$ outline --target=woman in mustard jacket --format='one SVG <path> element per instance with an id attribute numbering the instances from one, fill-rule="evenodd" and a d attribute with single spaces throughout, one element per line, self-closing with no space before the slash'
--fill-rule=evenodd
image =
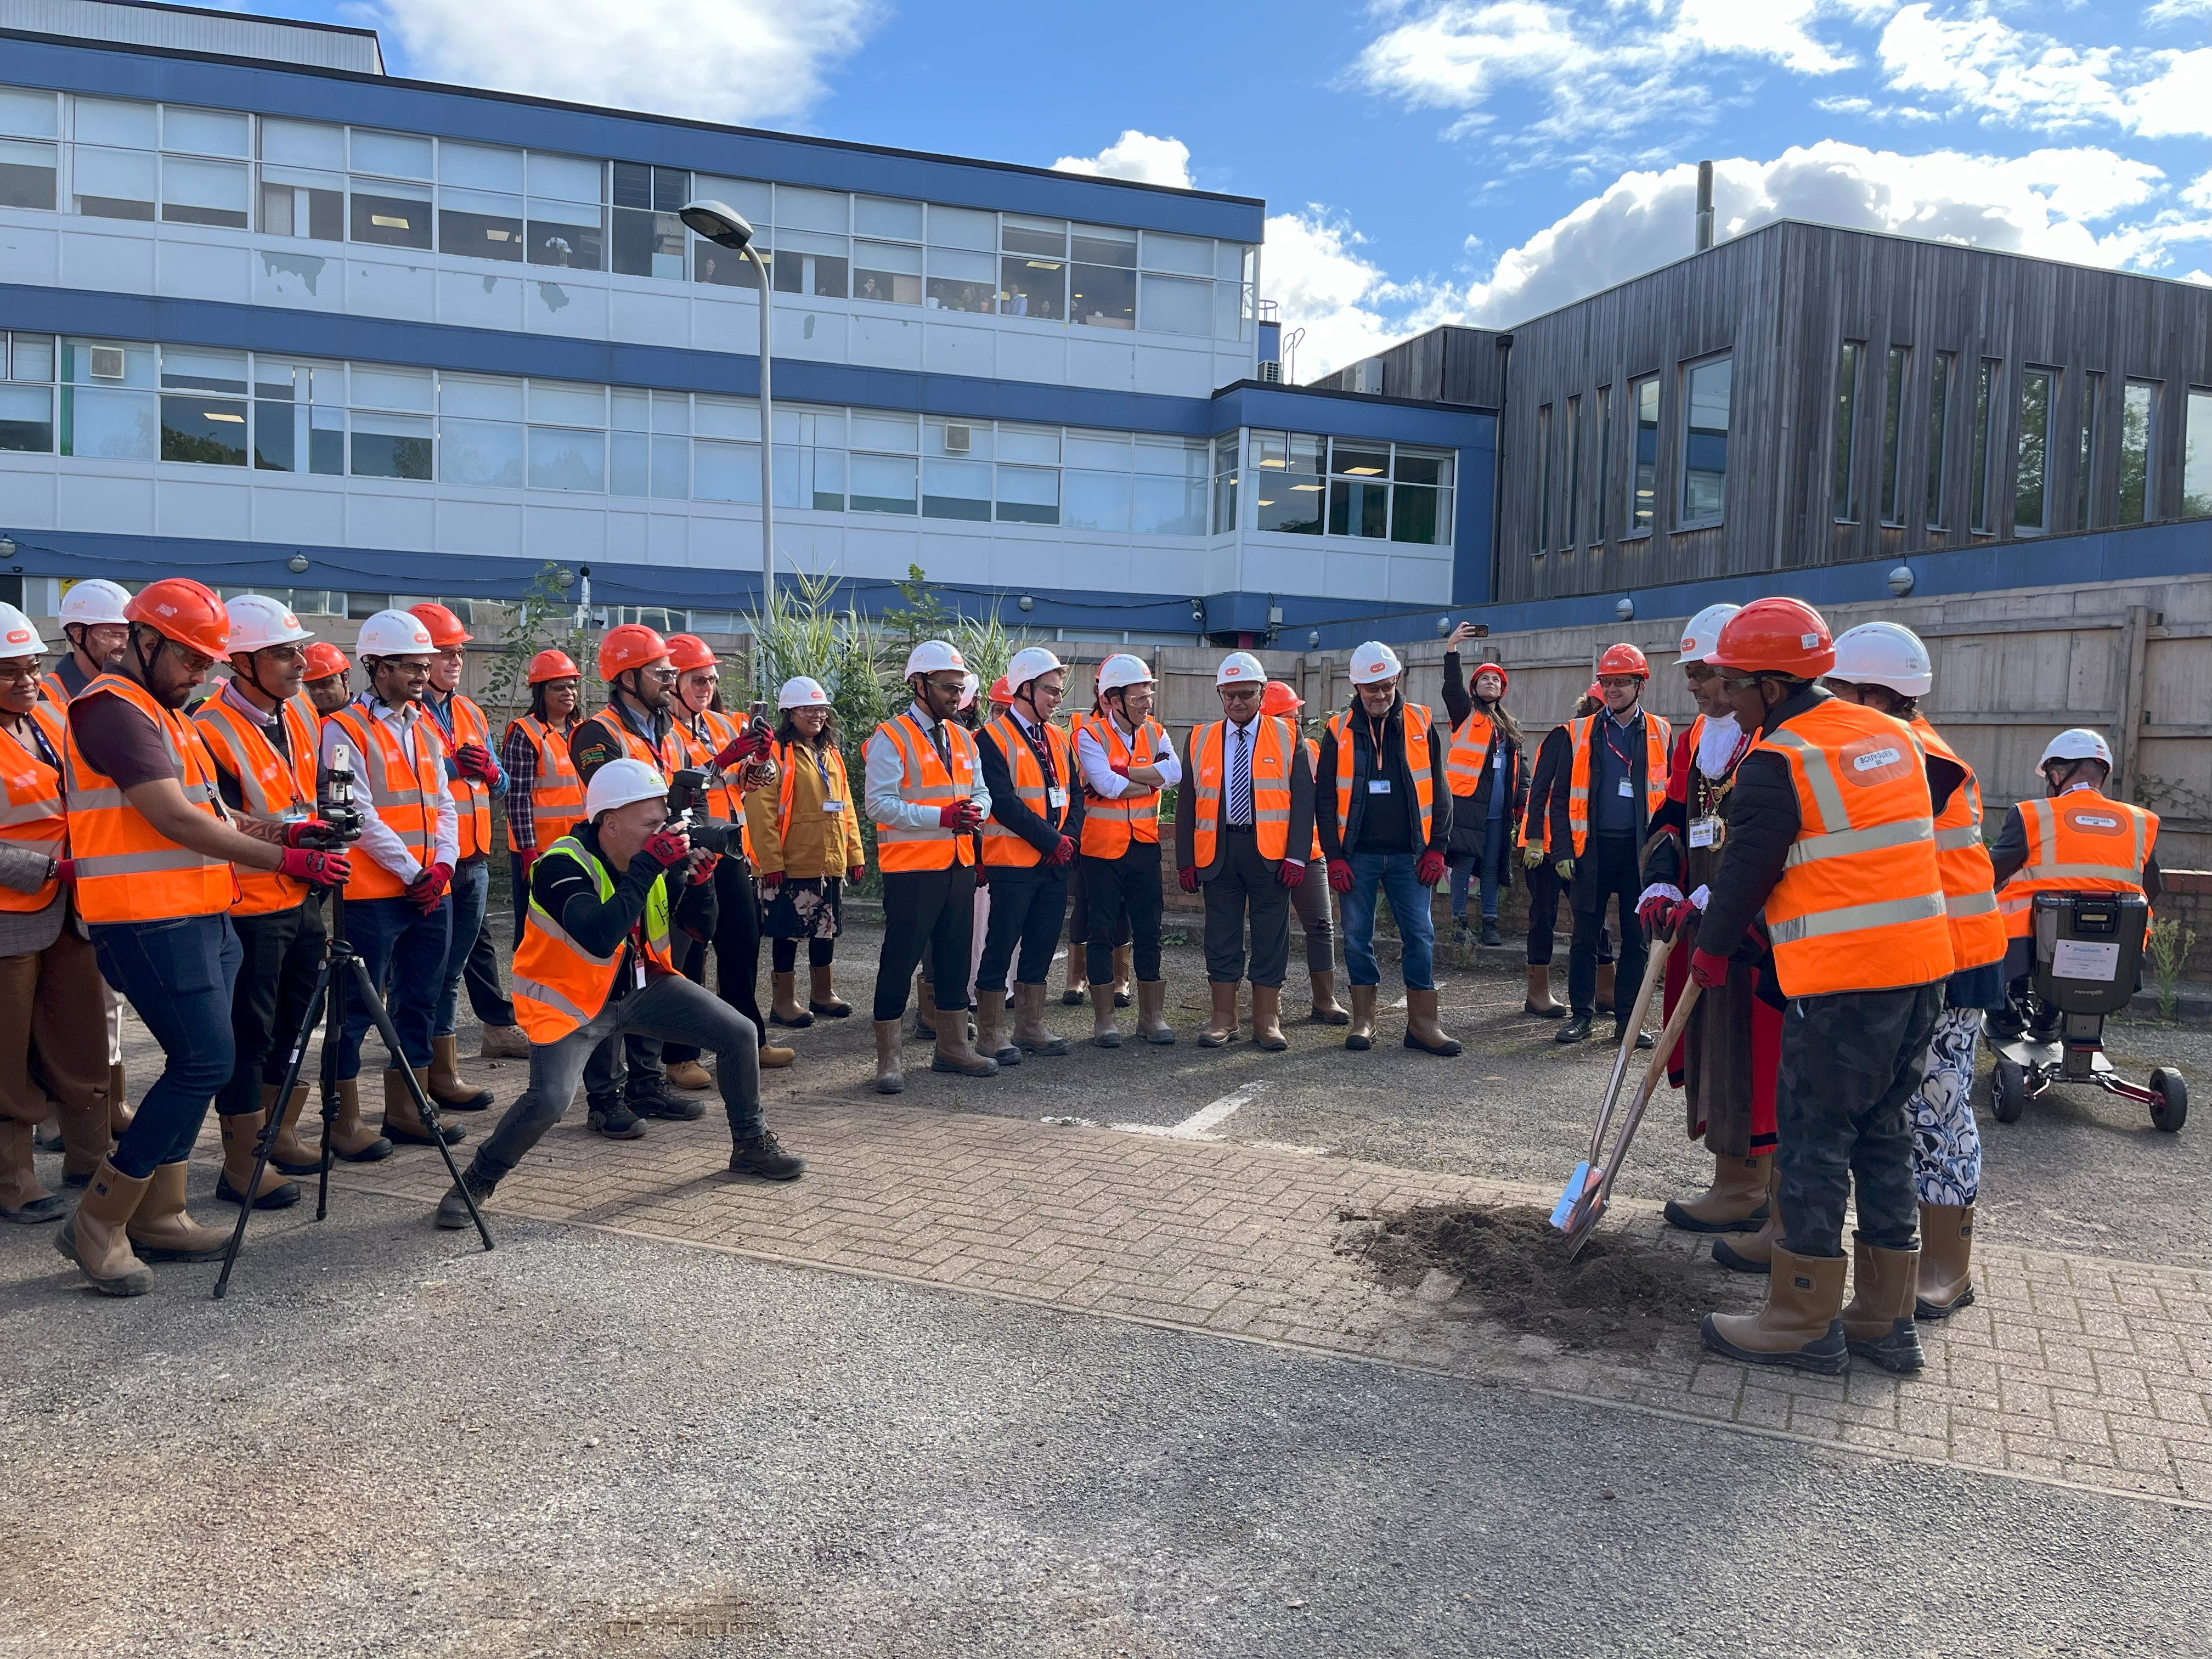
<path id="1" fill-rule="evenodd" d="M 835 993 L 831 979 L 835 942 L 842 930 L 842 895 L 847 883 L 858 884 L 866 873 L 857 799 L 848 786 L 830 699 L 819 682 L 802 676 L 787 681 L 780 690 L 776 757 L 781 773 L 778 787 L 752 791 L 744 799 L 765 913 L 763 931 L 772 939 L 772 1024 L 794 1028 L 811 1025 L 816 1016 L 842 1019 L 852 1011 Z M 807 940 L 811 996 L 804 1010 L 795 998 L 795 971 L 799 941 Z"/>

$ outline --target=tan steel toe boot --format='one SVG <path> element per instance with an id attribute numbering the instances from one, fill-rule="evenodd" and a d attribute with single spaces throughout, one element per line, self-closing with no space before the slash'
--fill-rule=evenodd
<path id="1" fill-rule="evenodd" d="M 1218 1048 L 1237 1041 L 1238 1034 L 1237 998 L 1239 987 L 1237 981 L 1209 981 L 1212 1000 L 1212 1009 L 1207 1025 L 1198 1038 L 1201 1047 Z"/>
<path id="2" fill-rule="evenodd" d="M 359 1097 L 359 1079 L 341 1079 L 337 1085 L 339 1106 L 330 1133 L 335 1157 L 350 1162 L 374 1162 L 391 1157 L 393 1148 L 392 1141 L 365 1124 Z"/>
<path id="3" fill-rule="evenodd" d="M 1917 1272 L 1915 1314 L 1918 1319 L 1940 1320 L 1975 1301 L 1971 1270 L 1973 1207 L 1923 1204 L 1919 1206 L 1922 1247 Z"/>
<path id="4" fill-rule="evenodd" d="M 1750 1235 L 1732 1235 L 1716 1237 L 1712 1248 L 1713 1260 L 1731 1271 L 1763 1274 L 1771 1271 L 1773 1249 L 1784 1237 L 1783 1209 L 1780 1196 L 1779 1152 L 1765 1155 L 1762 1161 L 1768 1165 L 1766 1217 L 1758 1231 Z"/>
<path id="5" fill-rule="evenodd" d="M 1616 965 L 1609 961 L 1597 963 L 1594 1006 L 1599 1011 L 1615 1012 Z"/>
<path id="6" fill-rule="evenodd" d="M 1312 993 L 1310 1022 L 1333 1026 L 1341 1026 L 1349 1024 L 1350 1015 L 1336 1000 L 1334 991 L 1335 976 L 1333 969 L 1310 973 Z"/>
<path id="7" fill-rule="evenodd" d="M 1252 1039 L 1256 1047 L 1267 1052 L 1281 1052 L 1289 1046 L 1280 1025 L 1280 987 L 1255 984 L 1252 988 Z"/>
<path id="8" fill-rule="evenodd" d="M 1115 1014 L 1115 1003 L 1110 989 L 1094 988 L 1091 993 L 1093 1017 L 1093 1035 L 1091 1040 L 1094 1045 L 1104 1048 L 1119 1048 L 1123 1041 Z"/>
<path id="9" fill-rule="evenodd" d="M 220 1200 L 240 1204 L 251 1184 L 255 1208 L 271 1209 L 288 1207 L 300 1201 L 301 1190 L 297 1183 L 283 1176 L 272 1164 L 262 1168 L 259 1182 L 253 1185 L 260 1139 L 267 1114 L 260 1111 L 222 1116 L 219 1119 L 222 1149 L 222 1164 L 215 1194 Z"/>
<path id="10" fill-rule="evenodd" d="M 1527 969 L 1527 991 L 1524 1001 L 1524 1012 L 1536 1018 L 1550 1019 L 1564 1018 L 1567 1012 L 1566 1007 L 1553 1000 L 1549 988 L 1550 967 L 1547 964 L 1529 964 Z"/>
<path id="11" fill-rule="evenodd" d="M 663 1073 L 664 1079 L 672 1088 L 687 1091 L 702 1091 L 714 1087 L 714 1075 L 697 1060 L 665 1062 Z"/>
<path id="12" fill-rule="evenodd" d="M 979 1051 L 966 1032 L 965 1021 L 953 1015 L 939 1020 L 931 1064 L 933 1070 L 978 1079 L 994 1076 L 1000 1071 L 1000 1060 Z M 984 990 L 980 993 L 982 1013 L 1000 994 Z M 1003 1006 L 996 1011 L 1000 1022 L 1004 1020 Z M 1014 1058 L 1019 1060 L 1019 1049 L 1013 1048 Z"/>
<path id="13" fill-rule="evenodd" d="M 85 1194 L 55 1238 L 56 1250 L 78 1264 L 93 1286 L 105 1295 L 121 1297 L 141 1295 L 152 1288 L 154 1275 L 131 1249 L 127 1227 L 149 1188 L 150 1180 L 124 1177 L 108 1160 L 102 1160 L 88 1184 Z"/>
<path id="14" fill-rule="evenodd" d="M 1462 1052 L 1462 1043 L 1444 1032 L 1439 1022 L 1439 994 L 1434 988 L 1407 988 L 1407 1023 L 1403 1045 L 1440 1057 L 1455 1057 Z"/>
<path id="15" fill-rule="evenodd" d="M 1133 976 L 1132 972 L 1132 946 L 1126 944 L 1114 947 L 1112 951 L 1113 994 L 1115 1007 L 1127 1008 L 1132 1005 Z"/>
<path id="16" fill-rule="evenodd" d="M 1177 1039 L 1165 1016 L 1166 986 L 1163 979 L 1151 981 L 1139 981 L 1136 988 L 1138 1008 L 1137 1033 L 1148 1043 L 1162 1046 L 1172 1045 Z"/>
<path id="17" fill-rule="evenodd" d="M 388 1068 L 384 1073 L 385 1109 L 382 1124 L 386 1136 L 396 1144 L 432 1145 L 435 1143 L 422 1117 L 406 1081 L 409 1073 L 398 1068 Z M 466 1131 L 441 1123 L 442 1138 L 448 1146 L 464 1139 Z M 428 1091 L 428 1072 L 427 1067 L 414 1070 L 415 1080 Z"/>
<path id="18" fill-rule="evenodd" d="M 432 1037 L 432 1061 L 427 1072 L 427 1090 L 441 1111 L 484 1111 L 495 1103 L 495 1096 L 489 1089 L 476 1089 L 461 1079 L 458 1071 L 457 1036 L 450 1035 Z"/>
<path id="19" fill-rule="evenodd" d="M 1727 1357 L 1750 1364 L 1785 1366 L 1824 1375 L 1838 1375 L 1849 1369 L 1850 1354 L 1839 1316 L 1849 1263 L 1844 1257 L 1802 1257 L 1778 1244 L 1774 1250 L 1767 1303 L 1757 1313 L 1741 1315 L 1708 1314 L 1701 1322 L 1704 1346 Z"/>
<path id="20" fill-rule="evenodd" d="M 794 972 L 772 972 L 772 1000 L 769 1019 L 772 1024 L 794 1029 L 808 1028 L 813 1024 L 813 1015 L 799 1006 L 796 995 L 796 976 Z"/>
<path id="21" fill-rule="evenodd" d="M 1849 1352 L 1893 1373 L 1921 1370 L 1926 1363 L 1914 1320 L 1920 1251 L 1878 1249 L 1854 1235 L 1853 1297 L 1840 1314 Z"/>
<path id="22" fill-rule="evenodd" d="M 876 1058 L 876 1074 L 872 1086 L 880 1094 L 898 1094 L 904 1087 L 900 1056 L 902 1026 L 902 1018 L 873 1021 Z"/>
<path id="23" fill-rule="evenodd" d="M 1355 983 L 1349 987 L 1351 1009 L 1349 1026 L 1343 1046 L 1348 1050 L 1364 1051 L 1371 1049 L 1377 998 L 1377 986 Z"/>
<path id="24" fill-rule="evenodd" d="M 527 1036 L 518 1024 L 495 1025 L 487 1024 L 481 1028 L 479 1057 L 489 1059 L 529 1059 L 531 1045 Z"/>
<path id="25" fill-rule="evenodd" d="M 810 966 L 810 987 L 809 1012 L 815 1016 L 833 1018 L 848 1018 L 852 1012 L 851 1006 L 836 995 L 834 987 L 833 968 L 830 963 Z"/>
<path id="26" fill-rule="evenodd" d="M 0 1116 L 0 1220 L 28 1224 L 63 1220 L 69 1207 L 64 1198 L 45 1188 L 36 1176 L 33 1151 L 33 1129 L 30 1122 Z"/>
<path id="27" fill-rule="evenodd" d="M 1023 1051 L 1007 1035 L 1008 1012 L 1006 993 L 981 987 L 977 988 L 976 1035 L 974 1042 L 976 1051 L 1005 1066 L 1019 1064 Z"/>
<path id="28" fill-rule="evenodd" d="M 1715 1178 L 1705 1191 L 1689 1201 L 1669 1200 L 1664 1206 L 1665 1220 L 1680 1230 L 1699 1233 L 1746 1233 L 1756 1231 L 1769 1212 L 1768 1194 L 1769 1159 L 1717 1156 Z"/>
<path id="29" fill-rule="evenodd" d="M 1070 1053 L 1070 1044 L 1045 1025 L 1043 1012 L 1048 993 L 1044 984 L 1017 984 L 1014 988 L 1016 1018 L 1012 1036 L 1021 1052 L 1047 1057 L 1061 1057 Z M 1116 1006 L 1127 1006 L 1127 999 L 1118 996 L 1113 998 Z"/>
<path id="30" fill-rule="evenodd" d="M 228 1238 L 226 1233 L 198 1225 L 185 1208 L 186 1161 L 181 1160 L 156 1167 L 146 1191 L 125 1225 L 131 1244 L 145 1261 L 206 1261 L 222 1255 Z"/>
<path id="31" fill-rule="evenodd" d="M 271 1166 L 289 1176 L 318 1173 L 320 1166 L 320 1151 L 301 1134 L 297 1127 L 310 1093 L 305 1084 L 295 1085 L 289 1100 L 284 1103 L 270 1157 Z M 264 1085 L 262 1091 L 263 1112 L 276 1110 L 280 1085 Z"/>

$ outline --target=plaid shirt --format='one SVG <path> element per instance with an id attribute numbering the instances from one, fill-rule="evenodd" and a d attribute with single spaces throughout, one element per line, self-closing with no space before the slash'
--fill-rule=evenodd
<path id="1" fill-rule="evenodd" d="M 517 845 L 537 851 L 534 828 L 534 787 L 537 757 L 536 745 L 518 722 L 510 722 L 502 743 L 499 758 L 508 784 L 504 800 L 507 820 Z"/>

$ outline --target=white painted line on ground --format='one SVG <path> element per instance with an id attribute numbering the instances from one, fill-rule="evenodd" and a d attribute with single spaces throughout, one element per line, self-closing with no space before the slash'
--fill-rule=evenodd
<path id="1" fill-rule="evenodd" d="M 1220 1139 L 1224 1137 L 1210 1133 L 1245 1105 L 1273 1085 L 1267 1081 L 1256 1081 L 1246 1085 L 1202 1108 L 1173 1127 L 1119 1122 L 1110 1127 L 1119 1131 L 1164 1138 L 1200 1139 Z"/>

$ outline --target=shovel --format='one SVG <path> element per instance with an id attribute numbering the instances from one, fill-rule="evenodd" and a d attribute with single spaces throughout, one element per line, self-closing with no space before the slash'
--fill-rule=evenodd
<path id="1" fill-rule="evenodd" d="M 1604 1137 L 1626 1073 L 1635 1042 L 1653 996 L 1663 983 L 1665 966 L 1675 938 L 1671 933 L 1656 941 L 1628 1018 L 1592 1132 L 1587 1156 L 1573 1172 L 1550 1217 L 1551 1224 L 1564 1230 L 1569 1215 L 1592 1183 Z"/>
<path id="2" fill-rule="evenodd" d="M 1667 1024 L 1626 1113 L 1619 1138 L 1601 1176 L 1591 1181 L 1560 1228 L 1566 1237 L 1569 1262 L 1575 1259 L 1607 1211 L 1610 1190 L 1647 1106 L 1666 1070 L 1667 1061 L 1680 1039 L 1703 988 L 1693 980 L 1686 982 L 1684 992 Z"/>

